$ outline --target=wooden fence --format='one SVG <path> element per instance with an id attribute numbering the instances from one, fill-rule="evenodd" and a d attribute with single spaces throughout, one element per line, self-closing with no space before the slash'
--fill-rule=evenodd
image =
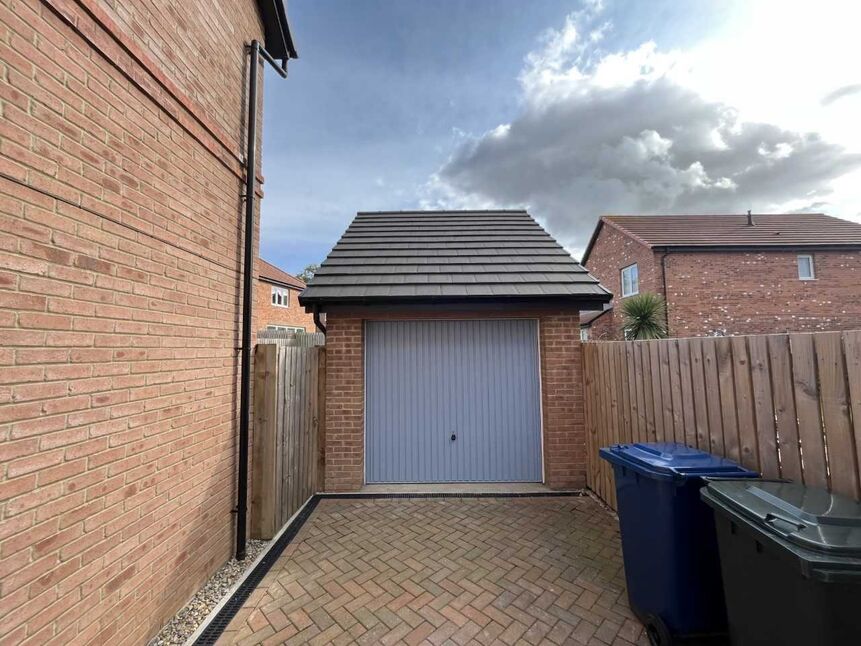
<path id="1" fill-rule="evenodd" d="M 769 477 L 780 477 L 834 490 L 859 500 L 861 492 L 861 331 L 852 331 L 627 342 L 593 342 L 583 344 L 583 351 L 589 486 L 615 509 L 615 491 L 611 467 L 598 457 L 598 448 L 612 444 L 645 441 L 678 441 L 732 459 Z"/>
<path id="2" fill-rule="evenodd" d="M 318 488 L 318 475 L 321 471 L 320 431 L 324 428 L 325 392 L 325 347 L 294 347 L 271 343 L 257 345 L 255 349 L 253 445 L 251 513 L 251 537 L 270 539 Z"/>
<path id="3" fill-rule="evenodd" d="M 304 347 L 319 346 L 325 345 L 325 334 L 317 332 L 316 333 L 300 332 L 292 330 L 279 330 L 263 329 L 258 332 L 257 339 L 258 344 L 272 343 L 283 345 Z"/>

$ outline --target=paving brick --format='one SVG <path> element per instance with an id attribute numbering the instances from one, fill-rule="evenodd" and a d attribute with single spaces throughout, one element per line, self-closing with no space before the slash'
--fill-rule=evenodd
<path id="1" fill-rule="evenodd" d="M 643 637 L 642 627 L 627 607 L 616 520 L 590 498 L 323 500 L 294 540 L 289 558 L 281 558 L 230 624 L 221 643 L 243 644 L 258 638 L 270 644 L 280 634 L 286 643 L 487 644 L 638 643 Z M 399 582 L 406 572 L 411 583 L 403 588 Z"/>

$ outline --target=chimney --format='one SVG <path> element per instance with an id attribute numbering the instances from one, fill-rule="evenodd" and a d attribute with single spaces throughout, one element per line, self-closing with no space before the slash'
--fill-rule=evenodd
<path id="1" fill-rule="evenodd" d="M 752 210 L 748 210 L 747 213 L 747 226 L 755 226 L 755 225 L 751 211 Z"/>

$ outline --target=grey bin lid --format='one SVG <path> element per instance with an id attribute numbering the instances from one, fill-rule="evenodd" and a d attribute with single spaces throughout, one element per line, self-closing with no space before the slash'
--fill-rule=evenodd
<path id="1" fill-rule="evenodd" d="M 821 489 L 794 483 L 758 480 L 717 480 L 708 482 L 708 493 L 712 499 L 733 512 L 750 520 L 764 532 L 773 534 L 799 547 L 822 553 L 861 558 L 861 504 L 844 496 Z"/>

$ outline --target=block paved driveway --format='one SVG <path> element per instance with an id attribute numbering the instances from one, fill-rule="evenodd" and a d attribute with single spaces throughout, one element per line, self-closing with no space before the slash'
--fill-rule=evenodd
<path id="1" fill-rule="evenodd" d="M 219 644 L 345 643 L 392 644 L 646 644 L 641 625 L 627 608 L 617 521 L 590 497 L 492 498 L 324 499 L 222 635 Z"/>

